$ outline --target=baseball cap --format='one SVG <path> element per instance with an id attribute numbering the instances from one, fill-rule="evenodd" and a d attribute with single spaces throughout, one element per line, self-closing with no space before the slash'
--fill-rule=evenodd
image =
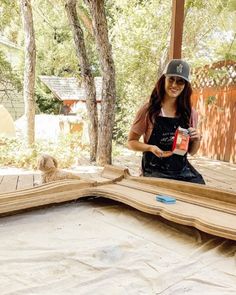
<path id="1" fill-rule="evenodd" d="M 190 82 L 190 68 L 187 62 L 181 59 L 174 59 L 168 62 L 170 63 L 167 64 L 163 73 L 166 76 L 177 76 L 182 78 L 188 82 Z"/>

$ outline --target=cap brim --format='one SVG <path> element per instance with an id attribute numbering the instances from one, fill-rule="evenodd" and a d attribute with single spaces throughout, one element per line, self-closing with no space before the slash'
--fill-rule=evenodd
<path id="1" fill-rule="evenodd" d="M 164 75 L 169 77 L 172 76 L 174 77 L 175 76 L 179 77 L 190 83 L 190 81 L 186 78 L 180 75 L 176 74 L 164 74 Z"/>

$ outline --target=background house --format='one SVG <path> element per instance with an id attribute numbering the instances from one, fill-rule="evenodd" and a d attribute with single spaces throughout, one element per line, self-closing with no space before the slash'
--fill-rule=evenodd
<path id="1" fill-rule="evenodd" d="M 0 81 L 0 104 L 1 104 L 6 108 L 13 118 L 14 120 L 20 117 L 24 114 L 24 107 L 23 92 L 21 91 L 17 91 L 10 82 L 10 81 L 3 80 Z M 4 56 L 6 59 L 11 65 L 14 72 L 16 72 L 22 59 L 24 53 L 23 49 L 19 47 L 15 44 L 3 36 L 0 36 L 0 51 L 3 52 Z"/>
<path id="2" fill-rule="evenodd" d="M 78 114 L 86 110 L 86 96 L 85 89 L 81 82 L 77 78 L 73 77 L 69 78 L 65 77 L 47 76 L 39 76 L 40 80 L 47 86 L 57 99 L 63 102 L 62 108 L 61 109 L 61 113 L 68 114 Z M 98 108 L 99 111 L 101 101 L 102 83 L 102 77 L 95 77 L 96 97 Z"/>

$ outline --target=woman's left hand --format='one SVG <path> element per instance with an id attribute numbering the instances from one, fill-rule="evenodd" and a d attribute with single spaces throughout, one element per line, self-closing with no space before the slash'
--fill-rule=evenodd
<path id="1" fill-rule="evenodd" d="M 193 141 L 199 141 L 201 140 L 201 136 L 200 134 L 195 128 L 192 127 L 188 128 L 188 129 L 190 137 L 190 140 Z"/>

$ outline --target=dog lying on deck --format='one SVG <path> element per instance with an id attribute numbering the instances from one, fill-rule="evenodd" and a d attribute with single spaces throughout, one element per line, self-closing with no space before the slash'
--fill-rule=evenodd
<path id="1" fill-rule="evenodd" d="M 59 180 L 72 179 L 77 179 L 77 180 L 81 179 L 79 176 L 73 173 L 64 171 L 60 169 L 56 168 L 58 167 L 58 163 L 56 159 L 50 155 L 44 154 L 45 155 L 41 155 L 38 159 L 37 167 L 42 173 L 42 183 L 46 183 Z"/>

